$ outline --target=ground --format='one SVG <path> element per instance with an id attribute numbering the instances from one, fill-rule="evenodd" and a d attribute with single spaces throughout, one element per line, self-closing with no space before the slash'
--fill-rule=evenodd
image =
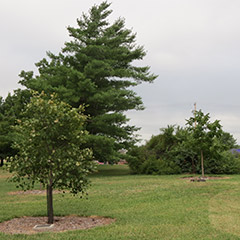
<path id="1" fill-rule="evenodd" d="M 215 176 L 208 176 L 203 178 L 206 180 L 210 180 L 225 179 L 229 179 L 230 177 Z M 182 179 L 186 179 L 193 180 L 201 179 L 201 177 L 182 177 Z"/>
<path id="2" fill-rule="evenodd" d="M 39 225 L 43 225 L 47 224 L 47 217 L 26 217 L 16 218 L 0 223 L 0 231 L 9 234 L 35 234 L 41 232 L 49 231 L 54 232 L 61 232 L 73 230 L 86 229 L 109 224 L 113 223 L 115 220 L 111 218 L 106 218 L 97 216 L 83 217 L 71 215 L 71 216 L 58 217 L 58 216 L 54 218 L 54 226 L 51 228 L 42 228 L 34 229 L 34 226 Z M 41 190 L 31 190 L 27 191 L 18 191 L 8 192 L 9 195 L 36 194 L 45 194 L 45 191 Z M 62 193 L 59 191 L 54 191 L 54 193 Z"/>
<path id="3" fill-rule="evenodd" d="M 66 216 L 64 217 L 55 217 L 54 226 L 51 228 L 46 228 L 34 229 L 34 226 L 39 225 L 43 225 L 47 223 L 47 217 L 28 217 L 16 218 L 0 223 L 0 232 L 3 232 L 9 234 L 35 234 L 41 232 L 47 231 L 56 232 L 62 232 L 72 230 L 87 229 L 103 225 L 112 224 L 115 220 L 110 218 L 106 218 L 95 216 L 88 217 L 70 216 Z"/>
<path id="4" fill-rule="evenodd" d="M 45 231 L 58 232 L 62 232 L 72 230 L 87 229 L 103 225 L 111 224 L 115 221 L 114 219 L 101 217 L 97 216 L 85 217 L 76 216 L 72 215 L 72 216 L 59 217 L 55 217 L 54 227 L 50 228 L 46 228 L 34 229 L 34 226 L 39 225 L 43 225 L 47 223 L 47 217 L 28 217 L 16 218 L 0 223 L 0 231 L 9 234 L 34 234 Z M 45 194 L 45 190 L 29 190 L 27 191 L 18 191 L 8 192 L 9 195 L 17 195 L 36 194 L 41 195 Z M 215 177 L 207 177 L 207 179 L 227 179 L 230 177 L 213 176 Z M 193 177 L 184 177 L 181 179 L 191 179 L 189 180 L 196 179 Z M 62 192 L 54 190 L 55 195 Z"/>
<path id="5" fill-rule="evenodd" d="M 102 216 L 111 218 L 113 224 L 99 226 L 85 230 L 72 230 L 64 232 L 40 233 L 31 235 L 19 234 L 8 234 L 0 232 L 0 240 L 43 240 L 47 239 L 76 240 L 82 239 L 91 240 L 117 240 L 121 239 L 142 240 L 170 240 L 174 239 L 183 240 L 203 239 L 220 240 L 240 240 L 240 175 L 213 175 L 205 182 L 192 182 L 185 177 L 200 177 L 192 174 L 162 176 L 144 175 L 131 175 L 127 166 L 121 165 L 100 165 L 98 171 L 89 177 L 92 183 L 88 190 L 88 197 L 79 198 L 67 192 L 64 196 L 54 193 L 54 210 L 55 216 L 65 216 L 69 221 L 71 217 L 90 216 Z M 26 192 L 15 195 L 17 190 L 14 183 L 6 181 L 10 174 L 0 169 L 0 223 L 17 218 L 22 221 L 24 216 L 33 217 L 46 216 L 46 192 L 38 192 L 40 188 L 37 184 L 33 194 Z M 21 229 L 17 224 L 12 229 Z"/>

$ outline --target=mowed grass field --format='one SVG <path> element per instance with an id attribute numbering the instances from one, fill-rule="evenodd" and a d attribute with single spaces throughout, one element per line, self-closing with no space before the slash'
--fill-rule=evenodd
<path id="1" fill-rule="evenodd" d="M 73 215 L 88 216 L 95 215 L 115 218 L 116 222 L 110 225 L 87 230 L 81 230 L 58 233 L 41 233 L 34 235 L 7 235 L 0 232 L 0 240 L 19 240 L 23 239 L 34 240 L 52 239 L 67 240 L 76 240 L 80 239 L 89 240 L 134 239 L 138 240 L 145 239 L 180 239 L 184 240 L 191 239 L 240 239 L 240 176 L 236 175 L 231 176 L 227 179 L 213 180 L 209 180 L 206 182 L 191 182 L 185 179 L 181 179 L 181 175 L 164 176 L 130 175 L 129 170 L 127 166 L 99 166 L 99 172 L 90 177 L 92 184 L 88 192 L 88 199 L 84 198 L 82 199 L 66 194 L 63 198 L 61 194 L 54 194 L 54 207 L 55 215 Z M 44 216 L 46 213 L 46 199 L 45 195 L 9 195 L 8 192 L 17 190 L 13 183 L 6 182 L 6 178 L 10 175 L 0 169 L 0 222 L 8 220 L 16 217 L 29 216 Z"/>

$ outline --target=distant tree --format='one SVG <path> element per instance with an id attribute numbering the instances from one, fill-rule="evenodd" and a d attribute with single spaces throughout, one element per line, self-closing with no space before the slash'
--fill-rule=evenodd
<path id="1" fill-rule="evenodd" d="M 1 167 L 3 164 L 3 160 L 7 157 L 16 154 L 16 152 L 12 147 L 13 140 L 14 136 L 14 130 L 10 127 L 16 125 L 16 119 L 21 119 L 21 114 L 24 108 L 29 101 L 30 100 L 31 92 L 30 94 L 29 90 L 26 90 L 16 89 L 13 94 L 8 93 L 8 95 L 5 99 L 1 98 L 0 101 L 0 153 Z"/>
<path id="2" fill-rule="evenodd" d="M 219 139 L 219 140 L 226 151 L 227 150 L 235 148 L 238 148 L 239 146 L 238 147 L 236 139 L 233 136 L 233 135 L 227 132 L 222 131 L 224 132 L 222 134 Z"/>
<path id="3" fill-rule="evenodd" d="M 43 93 L 39 95 L 35 93 L 31 99 L 24 112 L 23 117 L 14 128 L 16 132 L 14 143 L 14 147 L 18 152 L 16 156 L 8 159 L 8 167 L 9 171 L 14 173 L 12 180 L 18 183 L 18 185 L 24 189 L 28 189 L 34 186 L 35 182 L 38 181 L 47 189 L 47 202 L 48 224 L 53 223 L 54 219 L 53 214 L 53 200 L 52 193 L 53 189 L 69 189 L 71 193 L 76 194 L 80 192 L 84 192 L 88 183 L 87 175 L 93 170 L 92 152 L 89 148 L 82 149 L 83 139 L 88 133 L 82 128 L 87 118 L 83 113 L 83 107 L 73 108 L 69 105 L 57 99 L 55 95 L 48 96 Z"/>
<path id="4" fill-rule="evenodd" d="M 146 143 L 146 149 L 150 152 L 154 152 L 156 158 L 163 157 L 164 157 L 175 144 L 176 143 L 175 132 L 175 127 L 174 125 L 170 125 L 165 128 L 161 128 L 160 130 L 161 132 L 160 134 L 156 136 L 152 136 L 150 140 Z"/>
<path id="5" fill-rule="evenodd" d="M 167 152 L 168 158 L 173 160 L 181 169 L 182 172 L 193 173 L 195 173 L 194 174 L 198 172 L 198 166 L 196 149 L 193 147 L 195 143 L 191 133 L 187 128 L 177 126 L 175 132 L 175 145 Z"/>
<path id="6" fill-rule="evenodd" d="M 6 157 L 10 155 L 11 155 L 12 150 L 11 147 L 11 139 L 9 138 L 10 130 L 10 125 L 9 123 L 2 113 L 0 113 L 0 162 L 0 166 L 3 166 L 3 162 Z"/>
<path id="7" fill-rule="evenodd" d="M 108 18 L 112 11 L 109 9 L 110 3 L 104 2 L 99 5 L 95 5 L 89 10 L 89 14 L 83 14 L 81 18 L 77 20 L 77 27 L 68 27 L 69 34 L 72 38 L 72 41 L 67 42 L 62 50 L 58 55 L 48 52 L 48 60 L 45 58 L 36 64 L 40 75 L 34 76 L 32 72 L 28 72 L 22 71 L 20 75 L 22 79 L 20 83 L 28 88 L 41 92 L 42 90 L 48 93 L 56 92 L 61 99 L 75 108 L 82 104 L 86 104 L 85 114 L 92 116 L 87 122 L 86 128 L 90 134 L 88 135 L 86 146 L 92 146 L 95 158 L 101 161 L 113 161 L 119 159 L 119 149 L 128 149 L 135 141 L 133 134 L 138 128 L 127 124 L 129 120 L 123 112 L 134 109 L 139 110 L 143 110 L 143 104 L 141 99 L 132 89 L 143 82 L 152 82 L 157 76 L 150 73 L 148 66 L 141 67 L 134 65 L 136 60 L 142 60 L 146 53 L 143 47 L 136 45 L 136 35 L 130 30 L 125 28 L 125 20 L 120 18 L 110 25 Z"/>
<path id="8" fill-rule="evenodd" d="M 195 111 L 194 116 L 189 118 L 187 121 L 187 126 L 190 131 L 191 131 L 193 139 L 194 140 L 192 146 L 195 150 L 196 148 L 201 157 L 201 167 L 202 177 L 204 177 L 204 155 L 208 156 L 207 155 L 210 151 L 210 150 L 214 143 L 215 139 L 219 139 L 222 135 L 223 134 L 222 127 L 219 120 L 215 120 L 212 124 L 210 121 L 210 117 L 208 112 L 208 114 L 204 114 L 200 109 L 199 111 Z"/>
<path id="9" fill-rule="evenodd" d="M 1 163 L 0 161 L 0 166 L 3 166 L 4 154 L 4 153 L 8 151 L 6 149 L 8 145 L 8 140 L 6 138 L 6 132 L 5 134 L 6 126 L 6 121 L 4 121 L 4 118 L 2 110 L 3 103 L 3 99 L 4 98 L 0 97 L 0 159 Z"/>
<path id="10" fill-rule="evenodd" d="M 142 146 L 132 148 L 129 152 L 128 162 L 131 169 L 133 173 L 154 174 L 176 174 L 182 172 L 175 162 L 169 157 L 173 155 L 168 154 L 175 148 L 175 146 L 177 143 L 176 132 L 179 128 L 170 125 L 166 128 L 161 128 L 161 134 L 154 136 L 152 136 L 150 140 L 146 142 L 146 144 Z"/>
<path id="11" fill-rule="evenodd" d="M 195 113 L 195 115 L 188 120 L 185 127 L 173 126 L 169 126 L 166 128 L 162 128 L 160 134 L 152 137 L 145 145 L 133 148 L 129 152 L 128 163 L 133 173 L 155 174 L 201 173 L 204 177 L 204 173 L 223 174 L 236 174 L 240 173 L 240 159 L 231 153 L 230 149 L 237 148 L 236 141 L 231 134 L 223 131 L 219 121 L 211 123 L 209 114 L 205 114 L 200 110 Z"/>

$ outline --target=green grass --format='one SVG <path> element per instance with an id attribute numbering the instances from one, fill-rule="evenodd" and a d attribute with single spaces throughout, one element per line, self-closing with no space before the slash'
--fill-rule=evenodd
<path id="1" fill-rule="evenodd" d="M 180 175 L 165 176 L 130 175 L 127 166 L 105 166 L 99 166 L 99 172 L 91 176 L 92 185 L 89 189 L 89 194 L 88 199 L 80 199 L 67 194 L 63 198 L 60 194 L 54 195 L 54 207 L 55 215 L 66 215 L 75 214 L 85 216 L 97 215 L 116 218 L 116 222 L 110 225 L 88 230 L 71 231 L 63 233 L 43 233 L 29 236 L 25 235 L 8 235 L 0 233 L 0 240 L 23 240 L 21 239 L 33 240 L 48 239 L 53 240 L 77 240 L 81 239 L 88 240 L 134 239 L 138 240 L 167 239 L 180 239 L 184 240 L 193 239 L 214 239 L 219 240 L 240 239 L 240 176 L 234 175 L 228 179 L 214 180 L 209 180 L 206 182 L 191 182 L 185 179 L 180 179 Z M 1 201 L 0 210 L 0 222 L 16 217 L 27 216 L 42 216 L 46 214 L 46 203 L 45 196 L 27 195 L 8 195 L 7 192 L 16 190 L 13 184 L 6 182 L 7 173 L 0 170 L 0 197 Z"/>

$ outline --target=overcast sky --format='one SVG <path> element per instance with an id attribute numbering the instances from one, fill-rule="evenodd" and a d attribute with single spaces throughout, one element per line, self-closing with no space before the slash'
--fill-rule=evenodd
<path id="1" fill-rule="evenodd" d="M 159 133 L 159 129 L 171 124 L 184 125 L 186 119 L 191 116 L 194 104 L 205 113 L 209 112 L 212 120 L 220 119 L 225 131 L 229 132 L 240 142 L 240 65 L 240 0 L 150 0 L 146 1 L 132 0 L 112 0 L 111 8 L 113 12 L 110 18 L 112 22 L 119 17 L 125 18 L 127 27 L 137 33 L 137 43 L 144 46 L 147 56 L 138 64 L 144 66 L 149 64 L 152 72 L 159 75 L 153 84 L 142 84 L 134 90 L 142 97 L 146 110 L 137 112 L 133 111 L 128 113 L 132 123 L 142 128 L 139 134 L 147 141 L 151 136 Z M 82 12 L 87 12 L 92 5 L 101 3 L 103 1 L 93 0 L 0 0 L 0 29 L 1 33 L 0 42 L 0 96 L 6 97 L 9 92 L 20 87 L 18 74 L 23 70 L 36 70 L 34 63 L 46 56 L 46 51 L 58 53 L 65 42 L 69 40 L 67 26 L 76 26 L 76 19 L 81 17 Z"/>

